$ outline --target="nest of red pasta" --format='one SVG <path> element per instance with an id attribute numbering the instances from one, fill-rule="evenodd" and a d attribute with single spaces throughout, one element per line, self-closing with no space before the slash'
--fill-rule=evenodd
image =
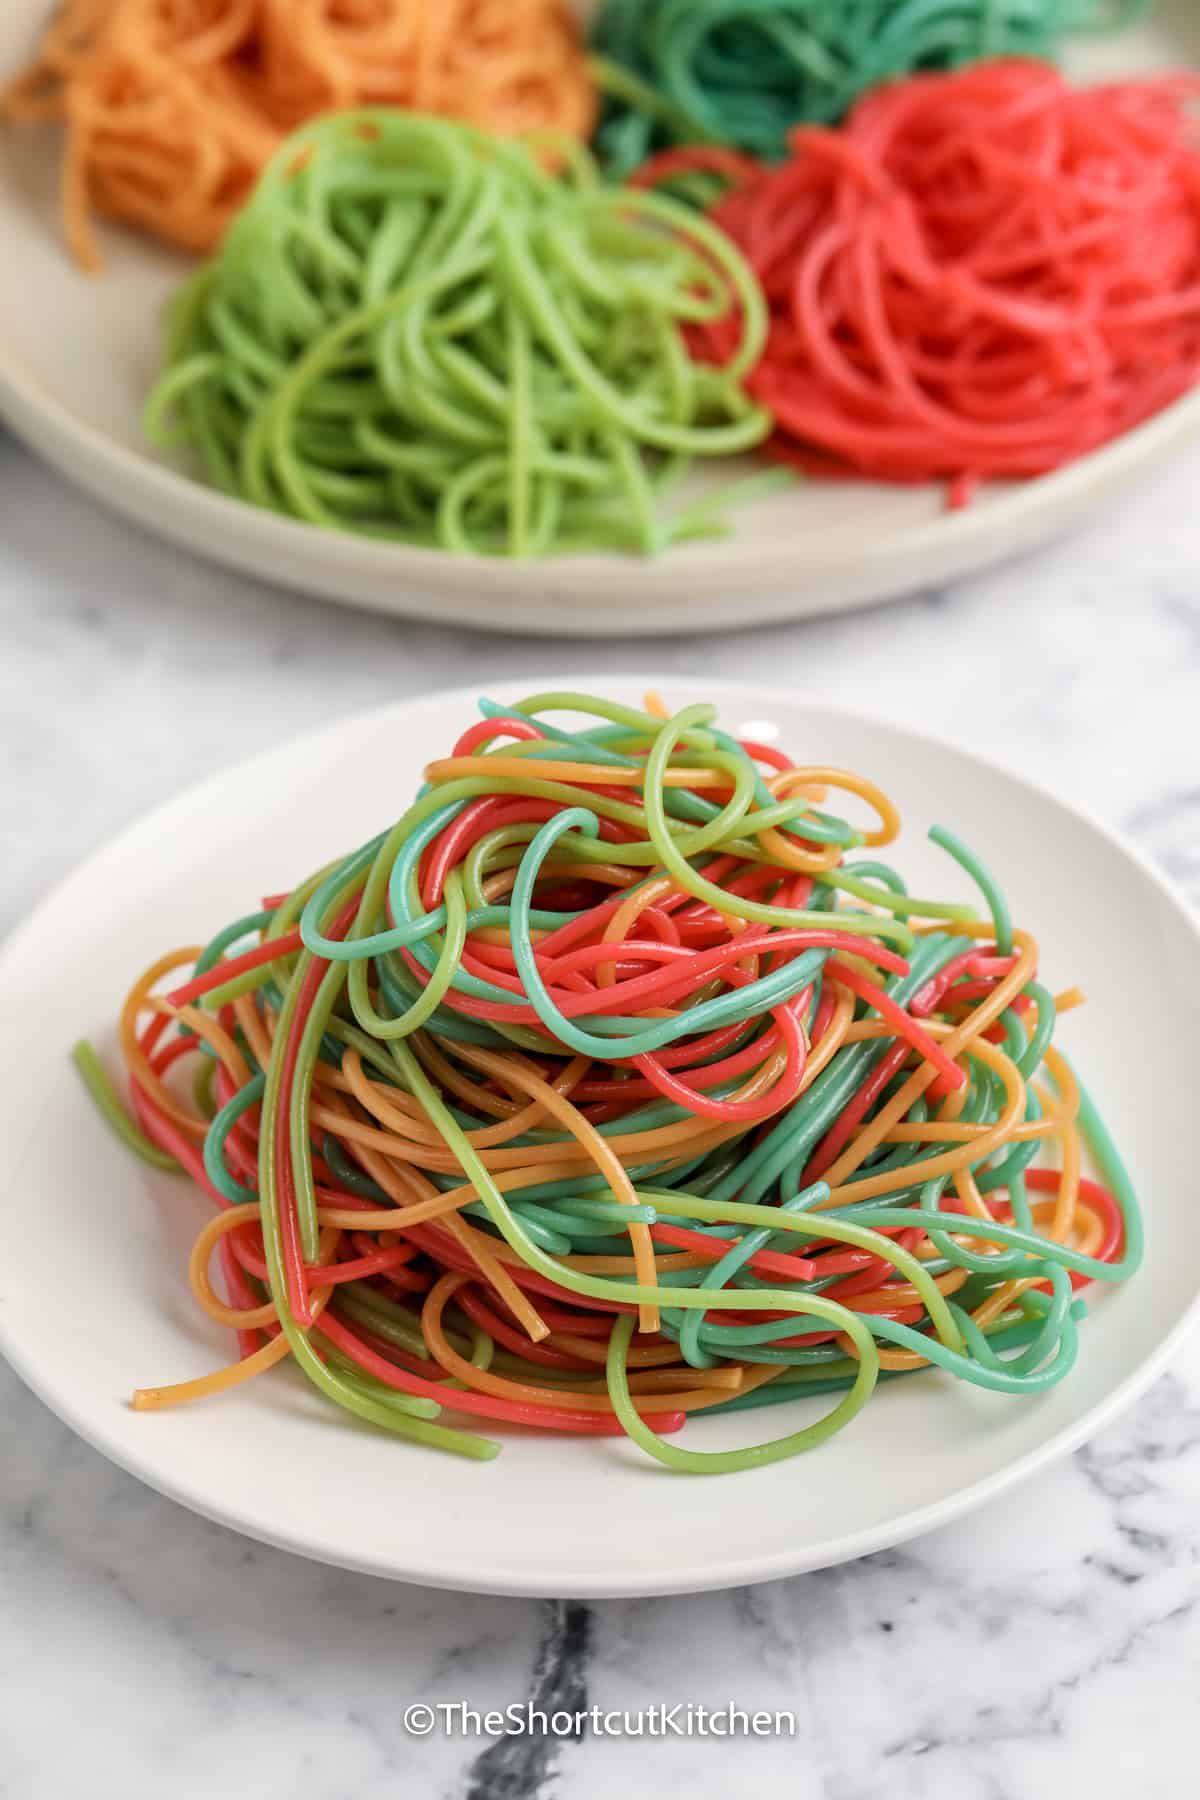
<path id="1" fill-rule="evenodd" d="M 651 159 L 633 179 L 643 187 L 712 176 L 724 189 L 710 215 L 741 248 L 759 278 L 772 312 L 769 343 L 747 386 L 776 422 L 768 453 L 814 476 L 856 475 L 893 482 L 952 481 L 951 502 L 962 505 L 979 479 L 1041 476 L 1093 452 L 1154 416 L 1194 386 L 1200 373 L 1200 165 L 1195 108 L 1200 79 L 1191 73 L 1078 89 L 1046 65 L 1012 59 L 888 84 L 862 97 L 840 129 L 809 127 L 792 132 L 788 159 L 769 165 L 716 146 L 678 147 Z M 736 340 L 736 320 L 696 327 L 692 344 L 715 362 L 724 362 Z"/>

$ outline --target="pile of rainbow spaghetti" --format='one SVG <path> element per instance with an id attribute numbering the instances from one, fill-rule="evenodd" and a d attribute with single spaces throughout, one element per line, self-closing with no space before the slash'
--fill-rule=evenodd
<path id="1" fill-rule="evenodd" d="M 981 909 L 914 896 L 877 853 L 899 830 L 895 808 L 871 782 L 836 768 L 796 766 L 776 748 L 732 739 L 706 704 L 666 717 L 575 694 L 543 694 L 484 714 L 426 768 L 424 786 L 396 826 L 196 946 L 160 957 L 132 988 L 120 1027 L 135 1126 L 85 1044 L 76 1059 L 115 1127 L 153 1163 L 186 1171 L 216 1206 L 191 1256 L 191 1286 L 205 1312 L 237 1333 L 240 1358 L 212 1374 L 134 1395 L 147 1410 L 219 1393 L 291 1359 L 328 1399 L 399 1436 L 483 1459 L 499 1445 L 467 1427 L 526 1426 L 573 1435 L 627 1435 L 669 1467 L 700 1473 L 744 1469 L 810 1449 L 853 1420 L 881 1380 L 929 1368 L 1005 1395 L 1034 1395 L 1068 1376 L 1077 1354 L 1084 1284 L 1132 1276 L 1142 1253 L 1137 1203 L 1119 1156 L 1055 1037 L 1057 1014 L 1079 1000 L 1042 984 L 1036 941 L 1012 922 L 1000 890 L 969 849 L 940 827 L 932 837 L 980 889 Z M 690 1414 L 721 1412 L 829 1395 L 831 1410 L 749 1450 L 697 1450 L 673 1441 Z M 842 803 L 872 816 L 861 829 L 839 816 Z M 1083 1175 L 1085 1145 L 1101 1179 Z"/>

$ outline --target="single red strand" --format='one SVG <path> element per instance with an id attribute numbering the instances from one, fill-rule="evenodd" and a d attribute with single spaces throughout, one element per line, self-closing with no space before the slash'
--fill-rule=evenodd
<path id="1" fill-rule="evenodd" d="M 610 1414 L 578 1411 L 563 1407 L 523 1404 L 465 1388 L 447 1388 L 446 1383 L 427 1379 L 396 1367 L 377 1353 L 327 1309 L 317 1327 L 346 1357 L 387 1385 L 408 1394 L 433 1399 L 455 1411 L 541 1429 L 550 1429 L 585 1435 L 625 1435 L 619 1420 Z M 648 1427 L 662 1434 L 680 1429 L 687 1416 L 681 1412 L 644 1415 Z"/>
<path id="2" fill-rule="evenodd" d="M 663 1245 L 706 1256 L 716 1263 L 735 1245 L 737 1240 L 717 1240 L 698 1231 L 657 1222 L 651 1229 L 652 1237 Z M 811 1260 L 781 1252 L 761 1250 L 749 1259 L 747 1266 L 757 1272 L 776 1275 L 784 1279 L 805 1282 L 815 1279 L 818 1273 L 817 1265 Z"/>
<path id="3" fill-rule="evenodd" d="M 185 1005 L 242 974 L 267 963 L 296 952 L 304 946 L 299 928 L 264 942 L 235 958 L 218 962 L 211 970 L 191 978 L 187 983 L 169 992 L 166 997 L 169 1003 L 175 1006 Z"/>
<path id="4" fill-rule="evenodd" d="M 826 974 L 829 979 L 849 989 L 875 1011 L 929 1063 L 938 1070 L 948 1085 L 957 1091 L 967 1080 L 966 1074 L 921 1027 L 913 1018 L 881 989 L 855 970 L 833 959 L 827 965 Z"/>

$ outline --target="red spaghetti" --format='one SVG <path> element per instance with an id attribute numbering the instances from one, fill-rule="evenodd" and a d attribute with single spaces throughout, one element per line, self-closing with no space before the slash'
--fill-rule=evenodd
<path id="1" fill-rule="evenodd" d="M 773 453 L 815 474 L 852 474 L 903 482 L 949 479 L 953 505 L 966 505 L 978 477 L 1035 477 L 1081 457 L 1158 413 L 1200 378 L 1200 143 L 1190 105 L 1200 93 L 1200 77 L 1176 76 L 1079 90 L 1039 63 L 1005 60 L 946 75 L 923 75 L 878 89 L 858 104 L 842 130 L 796 130 L 789 162 L 743 174 L 712 214 L 747 254 L 765 288 L 773 316 L 769 344 L 749 386 L 776 419 Z M 697 328 L 701 351 L 722 362 L 737 321 Z M 674 150 L 668 168 L 651 161 L 637 178 L 645 186 L 678 174 L 691 152 Z"/>

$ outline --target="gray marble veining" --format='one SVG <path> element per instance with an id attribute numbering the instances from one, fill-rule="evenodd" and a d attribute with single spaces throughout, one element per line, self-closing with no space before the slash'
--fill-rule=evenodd
<path id="1" fill-rule="evenodd" d="M 486 1800 L 590 1800 L 662 1790 L 704 1797 L 773 1784 L 802 1800 L 1036 1800 L 1078 1791 L 1106 1800 L 1191 1800 L 1200 1741 L 1200 1345 L 1194 1343 L 1133 1413 L 1072 1459 L 974 1516 L 902 1549 L 787 1583 L 670 1601 L 554 1605 L 437 1594 L 321 1568 L 236 1538 L 152 1494 L 90 1452 L 0 1368 L 0 1800 L 348 1799 L 366 1792 Z M 511 640 L 342 612 L 203 567 L 115 522 L 0 438 L 0 930 L 7 930 L 88 848 L 204 770 L 211 748 L 178 726 L 195 707 L 229 725 L 239 755 L 355 709 L 440 686 L 567 670 L 720 671 L 800 685 L 919 726 L 937 703 L 938 726 L 1034 775 L 1126 830 L 1200 903 L 1200 454 L 1189 457 L 1075 536 L 1005 571 L 858 616 L 702 642 L 679 637 L 636 648 Z M 548 1712 L 694 1702 L 794 1711 L 795 1739 L 621 1741 L 585 1731 L 546 1741 L 410 1734 L 403 1708 L 455 1698 L 483 1711 L 525 1701 Z"/>

